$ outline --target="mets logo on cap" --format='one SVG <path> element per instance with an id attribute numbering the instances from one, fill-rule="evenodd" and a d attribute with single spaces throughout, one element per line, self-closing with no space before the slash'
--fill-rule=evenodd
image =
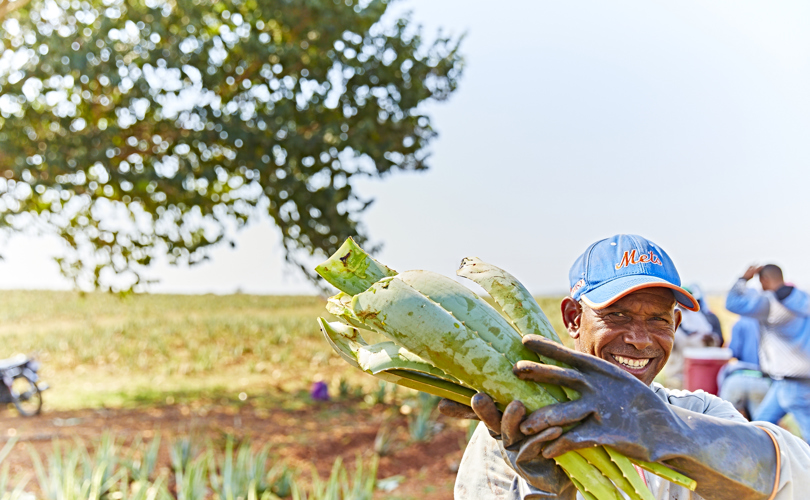
<path id="1" fill-rule="evenodd" d="M 599 241 L 593 244 L 576 260 L 569 273 L 569 284 L 572 298 L 583 301 L 593 308 L 606 307 L 627 295 L 643 288 L 659 287 L 671 289 L 678 303 L 687 309 L 698 310 L 698 302 L 681 286 L 681 280 L 673 262 L 664 250 L 654 243 L 638 235 L 620 234 Z"/>
<path id="2" fill-rule="evenodd" d="M 637 250 L 634 249 L 630 251 L 625 251 L 620 262 L 615 265 L 617 271 L 625 267 L 643 263 L 647 263 L 659 265 L 662 265 L 661 261 L 657 255 L 651 250 L 647 254 L 642 254 L 637 257 Z"/>

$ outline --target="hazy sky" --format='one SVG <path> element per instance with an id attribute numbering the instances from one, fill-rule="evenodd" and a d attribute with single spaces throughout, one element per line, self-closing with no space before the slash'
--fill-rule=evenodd
<path id="1" fill-rule="evenodd" d="M 458 91 L 449 101 L 429 108 L 438 133 L 428 173 L 391 175 L 382 180 L 358 182 L 360 194 L 378 199 L 363 219 L 373 239 L 386 245 L 378 258 L 398 270 L 421 268 L 453 275 L 460 259 L 471 254 L 512 271 L 536 294 L 566 291 L 568 267 L 591 242 L 621 231 L 644 235 L 662 246 L 674 260 L 685 282 L 699 281 L 709 290 L 723 290 L 753 261 L 782 264 L 788 280 L 810 286 L 810 168 L 810 4 L 803 2 L 504 1 L 500 2 L 414 0 L 397 3 L 396 10 L 410 9 L 429 35 L 439 27 L 454 33 L 468 33 L 462 47 L 467 66 Z M 285 268 L 276 230 L 267 222 L 250 226 L 239 235 L 236 249 L 219 248 L 209 263 L 190 269 L 155 266 L 156 292 L 201 292 L 309 293 L 314 290 L 291 269 Z M 0 269 L 0 288 L 69 288 L 48 257 L 60 251 L 55 240 L 16 237 L 7 243 Z"/>

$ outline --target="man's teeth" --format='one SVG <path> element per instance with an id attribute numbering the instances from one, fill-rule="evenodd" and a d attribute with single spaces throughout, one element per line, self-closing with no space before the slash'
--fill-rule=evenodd
<path id="1" fill-rule="evenodd" d="M 637 359 L 628 358 L 621 356 L 613 355 L 614 359 L 621 364 L 630 368 L 636 368 L 636 369 L 645 367 L 649 363 L 650 359 L 649 358 Z"/>

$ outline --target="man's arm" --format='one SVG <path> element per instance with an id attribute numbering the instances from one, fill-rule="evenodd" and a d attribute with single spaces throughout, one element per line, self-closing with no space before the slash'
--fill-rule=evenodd
<path id="1" fill-rule="evenodd" d="M 777 462 L 779 469 L 775 500 L 798 500 L 808 496 L 804 493 L 810 490 L 810 447 L 803 440 L 786 430 L 768 422 L 754 422 L 750 424 L 767 431 L 775 438 L 775 448 L 779 450 L 779 458 Z M 740 422 L 746 422 L 733 407 L 730 403 L 710 394 L 701 394 L 703 401 L 696 401 L 698 395 L 684 391 L 669 391 L 659 387 L 657 394 L 667 400 L 670 404 L 722 419 Z"/>
<path id="2" fill-rule="evenodd" d="M 779 449 L 779 458 L 780 470 L 778 484 L 776 488 L 777 494 L 773 500 L 797 500 L 807 498 L 810 491 L 810 446 L 801 439 L 779 426 L 766 422 L 752 422 L 763 429 L 768 429 L 774 437 Z"/>
<path id="3" fill-rule="evenodd" d="M 729 421 L 680 408 L 672 407 L 672 412 L 681 420 L 666 430 L 658 441 L 658 449 L 654 461 L 661 462 L 681 471 L 698 482 L 698 493 L 705 498 L 720 499 L 767 499 L 774 489 L 777 468 L 776 451 L 774 443 L 765 431 L 749 423 Z"/>
<path id="4" fill-rule="evenodd" d="M 762 294 L 753 289 L 747 288 L 747 281 L 750 280 L 757 271 L 757 267 L 751 266 L 735 284 L 728 293 L 726 301 L 726 308 L 730 311 L 739 315 L 760 318 L 764 317 L 768 314 L 769 306 L 767 298 Z"/>

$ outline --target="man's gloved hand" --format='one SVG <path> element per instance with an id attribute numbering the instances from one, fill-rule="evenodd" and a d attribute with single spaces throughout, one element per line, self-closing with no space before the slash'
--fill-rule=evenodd
<path id="1" fill-rule="evenodd" d="M 575 351 L 536 335 L 526 335 L 523 341 L 525 346 L 532 351 L 568 364 L 570 369 L 528 361 L 518 361 L 513 372 L 521 379 L 566 386 L 579 392 L 581 396 L 578 400 L 548 406 L 535 411 L 522 422 L 518 429 L 525 435 L 533 435 L 556 429 L 561 434 L 542 449 L 542 457 L 552 458 L 573 450 L 600 445 L 609 445 L 630 457 L 648 461 L 657 461 L 667 458 L 666 453 L 672 440 L 677 440 L 683 430 L 683 423 L 667 404 L 645 385 L 627 372 L 604 360 Z M 562 427 L 573 427 L 563 433 Z"/>
<path id="2" fill-rule="evenodd" d="M 532 351 L 567 364 L 571 369 L 527 361 L 518 361 L 513 372 L 522 379 L 566 386 L 580 392 L 580 399 L 548 406 L 534 412 L 524 419 L 525 409 L 519 402 L 509 403 L 502 418 L 490 399 L 481 393 L 474 397 L 472 411 L 462 405 L 445 403 L 443 413 L 469 416 L 473 413 L 486 424 L 492 434 L 500 437 L 513 468 L 533 486 L 541 490 L 563 492 L 557 497 L 567 499 L 573 488 L 557 466 L 549 459 L 573 450 L 599 445 L 609 445 L 629 457 L 654 462 L 663 462 L 684 472 L 698 483 L 697 492 L 703 497 L 718 500 L 750 500 L 767 498 L 774 486 L 776 458 L 773 442 L 763 430 L 749 424 L 720 419 L 667 404 L 644 384 L 620 368 L 604 360 L 572 350 L 536 335 L 526 335 L 523 344 Z"/>
<path id="3" fill-rule="evenodd" d="M 741 278 L 747 281 L 751 279 L 761 271 L 763 266 L 752 265 L 742 274 Z"/>
<path id="4" fill-rule="evenodd" d="M 532 438 L 526 439 L 521 447 L 523 461 L 532 461 L 531 453 L 538 453 L 538 457 L 551 458 L 573 450 L 599 445 L 611 446 L 629 457 L 652 462 L 664 462 L 679 469 L 698 482 L 697 492 L 703 497 L 719 500 L 742 500 L 767 498 L 773 488 L 777 462 L 773 442 L 763 430 L 749 424 L 720 419 L 667 404 L 643 383 L 620 368 L 604 360 L 575 351 L 536 335 L 528 335 L 523 338 L 524 345 L 532 351 L 567 364 L 571 369 L 521 360 L 514 366 L 514 373 L 521 379 L 560 385 L 577 390 L 581 395 L 580 399 L 541 408 L 524 419 L 518 430 L 524 435 L 551 439 L 545 446 L 528 446 Z M 554 432 L 561 434 L 553 439 Z"/>
<path id="5" fill-rule="evenodd" d="M 519 401 L 511 402 L 502 414 L 488 395 L 479 392 L 472 399 L 472 408 L 446 399 L 440 401 L 439 409 L 442 414 L 455 418 L 474 419 L 481 420 L 487 427 L 491 436 L 501 441 L 505 454 L 514 470 L 532 486 L 553 496 L 548 497 L 564 500 L 572 500 L 576 498 L 576 491 L 571 482 L 562 470 L 552 459 L 546 459 L 540 455 L 541 448 L 548 440 L 559 438 L 562 429 L 556 427 L 526 438 L 520 430 L 520 424 L 526 414 L 525 406 Z"/>

